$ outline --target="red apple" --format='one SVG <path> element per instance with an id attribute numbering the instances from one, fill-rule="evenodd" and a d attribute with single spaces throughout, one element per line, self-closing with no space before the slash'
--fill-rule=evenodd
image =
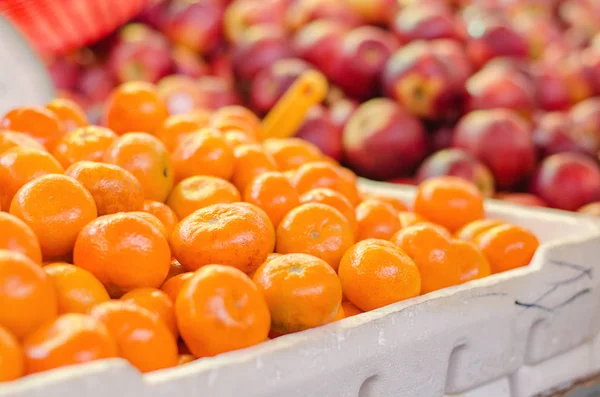
<path id="1" fill-rule="evenodd" d="M 385 98 L 375 98 L 361 104 L 351 117 L 344 129 L 343 136 L 343 142 L 346 162 L 360 175 L 371 178 L 384 180 L 402 176 L 412 171 L 420 162 L 426 154 L 427 147 L 425 131 L 419 120 L 413 116 L 393 100 Z"/>
<path id="2" fill-rule="evenodd" d="M 441 4 L 414 4 L 402 8 L 396 15 L 391 24 L 391 30 L 395 33 L 397 38 L 403 43 L 422 39 L 426 40 L 439 39 L 461 39 L 461 32 L 458 25 L 458 21 L 452 13 L 450 9 Z"/>
<path id="3" fill-rule="evenodd" d="M 308 24 L 300 29 L 296 34 L 294 38 L 294 48 L 300 57 L 314 65 L 329 77 L 333 76 L 339 68 L 340 60 L 341 44 L 344 36 L 349 29 L 345 26 L 336 22 L 325 20 L 318 20 Z"/>
<path id="4" fill-rule="evenodd" d="M 584 155 L 576 153 L 559 153 L 546 158 L 541 164 L 531 180 L 530 191 L 543 199 L 552 207 L 567 210 L 574 211 L 589 203 L 600 200 L 600 169 L 595 161 Z"/>
<path id="5" fill-rule="evenodd" d="M 149 3 L 135 18 L 135 22 L 140 22 L 159 30 L 162 28 L 165 22 L 165 15 L 167 14 L 169 2 L 162 0 L 153 0 L 149 2 Z"/>
<path id="6" fill-rule="evenodd" d="M 405 177 L 402 177 L 398 178 L 394 178 L 386 181 L 386 182 L 391 183 L 405 185 L 417 186 L 417 183 L 414 178 Z"/>
<path id="7" fill-rule="evenodd" d="M 233 86 L 235 83 L 235 77 L 233 61 L 230 52 L 223 49 L 223 50 L 215 52 L 210 58 L 209 62 L 211 70 L 211 74 L 222 79 L 226 81 Z"/>
<path id="8" fill-rule="evenodd" d="M 304 122 L 296 133 L 296 136 L 315 144 L 326 155 L 339 162 L 342 160 L 343 151 L 342 142 L 342 129 L 335 126 L 331 121 L 326 109 L 322 105 L 318 105 L 309 110 Z"/>
<path id="9" fill-rule="evenodd" d="M 100 65 L 96 65 L 82 71 L 80 78 L 77 85 L 77 90 L 92 102 L 101 102 L 108 98 L 108 97 L 117 84 L 116 80 L 109 69 Z"/>
<path id="10" fill-rule="evenodd" d="M 533 132 L 533 140 L 541 156 L 544 157 L 557 153 L 564 152 L 580 152 L 589 154 L 593 156 L 600 148 L 600 136 L 593 133 L 586 135 L 583 128 L 576 127 L 571 119 L 569 114 L 565 112 L 549 112 L 539 117 Z"/>
<path id="11" fill-rule="evenodd" d="M 430 45 L 433 51 L 441 61 L 445 64 L 449 74 L 449 77 L 455 87 L 460 91 L 464 91 L 463 88 L 467 80 L 473 73 L 473 67 L 464 47 L 458 41 L 447 39 L 437 39 L 429 42 Z"/>
<path id="12" fill-rule="evenodd" d="M 590 98 L 575 105 L 570 111 L 570 117 L 572 121 L 572 131 L 576 135 L 581 146 L 585 148 L 588 153 L 595 155 L 600 149 L 600 98 Z"/>
<path id="13" fill-rule="evenodd" d="M 63 90 L 72 90 L 76 87 L 82 71 L 80 65 L 73 60 L 66 57 L 57 57 L 48 64 L 47 69 L 56 89 Z"/>
<path id="14" fill-rule="evenodd" d="M 292 58 L 279 60 L 261 70 L 251 82 L 250 97 L 250 102 L 253 109 L 258 113 L 264 115 L 270 110 L 286 91 L 301 74 L 313 67 L 303 60 Z"/>
<path id="15" fill-rule="evenodd" d="M 199 78 L 208 75 L 210 72 L 210 68 L 206 62 L 199 56 L 192 51 L 185 47 L 177 46 L 172 50 L 171 57 L 172 55 L 174 73 L 184 75 L 195 78 Z"/>
<path id="16" fill-rule="evenodd" d="M 371 24 L 380 25 L 387 25 L 390 21 L 399 5 L 397 1 L 393 0 L 347 0 L 347 2 L 354 11 L 361 16 L 363 20 Z"/>
<path id="17" fill-rule="evenodd" d="M 375 95 L 379 87 L 380 76 L 388 60 L 398 47 L 397 41 L 393 35 L 381 28 L 370 26 L 363 26 L 354 29 L 347 33 L 343 40 L 339 57 L 340 66 L 331 77 L 338 86 L 342 88 L 347 95 L 363 100 Z"/>
<path id="18" fill-rule="evenodd" d="M 274 25 L 280 27 L 284 27 L 285 23 L 285 10 L 286 2 L 282 0 L 234 0 L 226 9 L 224 16 L 224 24 L 223 26 L 226 38 L 231 42 L 236 42 L 241 39 L 249 27 L 257 25 Z"/>
<path id="19" fill-rule="evenodd" d="M 472 154 L 489 167 L 498 186 L 504 188 L 513 186 L 524 180 L 534 169 L 536 158 L 531 129 L 527 122 L 515 112 L 507 109 L 475 110 L 462 117 L 456 127 L 453 142 L 454 147 L 461 148 Z"/>
<path id="20" fill-rule="evenodd" d="M 467 107 L 467 111 L 481 109 L 505 108 L 514 110 L 526 117 L 530 117 L 533 113 L 536 107 L 535 96 L 535 87 L 531 81 L 518 72 L 505 67 L 497 66 L 490 63 L 469 78 L 466 83 L 466 89 L 468 94 Z"/>
<path id="21" fill-rule="evenodd" d="M 312 21 L 320 19 L 334 21 L 338 22 L 349 27 L 355 27 L 364 23 L 360 15 L 353 8 L 349 6 L 345 0 L 329 0 L 325 1 L 319 0 L 296 0 L 287 6 L 286 19 L 286 23 L 287 27 L 293 30 L 297 30 Z"/>
<path id="22" fill-rule="evenodd" d="M 414 115 L 429 119 L 436 119 L 453 117 L 456 112 L 457 99 L 460 95 L 460 88 L 455 85 L 454 75 L 450 72 L 447 63 L 435 53 L 430 42 L 422 41 L 414 41 L 401 48 L 389 59 L 382 76 L 383 89 L 388 96 L 395 99 Z"/>
<path id="23" fill-rule="evenodd" d="M 126 25 L 120 32 L 117 41 L 109 53 L 108 66 L 120 82 L 134 81 L 141 80 L 155 83 L 163 77 L 171 72 L 173 66 L 170 54 L 171 48 L 167 39 L 160 33 L 143 24 L 136 23 Z"/>
<path id="24" fill-rule="evenodd" d="M 170 115 L 186 113 L 199 108 L 202 108 L 201 99 L 202 94 L 196 81 L 191 77 L 180 75 L 171 75 L 160 80 L 157 85 L 157 89 L 167 106 Z"/>
<path id="25" fill-rule="evenodd" d="M 172 42 L 189 48 L 197 53 L 204 55 L 209 53 L 217 48 L 222 43 L 222 29 L 224 6 L 217 0 L 205 0 L 201 1 L 174 1 L 170 2 L 168 10 L 165 16 L 164 31 Z"/>
<path id="26" fill-rule="evenodd" d="M 210 76 L 206 76 L 199 79 L 196 84 L 200 93 L 198 104 L 200 108 L 214 110 L 223 107 L 233 105 L 241 105 L 242 101 L 234 86 L 229 82 L 223 78 Z"/>
<path id="27" fill-rule="evenodd" d="M 469 35 L 467 44 L 468 52 L 473 63 L 476 67 L 480 67 L 492 59 L 498 57 L 526 58 L 529 51 L 528 44 L 525 38 L 506 22 L 498 19 L 487 18 L 480 20 L 476 19 L 467 21 L 467 31 Z"/>
<path id="28" fill-rule="evenodd" d="M 459 177 L 474 183 L 485 196 L 490 197 L 494 191 L 494 179 L 489 169 L 473 156 L 469 153 L 460 149 L 444 149 L 428 157 L 419 168 L 416 175 L 416 179 L 418 183 L 430 178 L 449 175 Z"/>
<path id="29" fill-rule="evenodd" d="M 333 124 L 333 125 L 342 130 L 344 129 L 348 121 L 359 106 L 358 102 L 348 99 L 340 99 L 332 103 L 329 107 L 329 118 Z"/>
<path id="30" fill-rule="evenodd" d="M 433 153 L 451 147 L 454 133 L 453 127 L 444 125 L 433 130 L 429 137 L 429 151 Z"/>
<path id="31" fill-rule="evenodd" d="M 546 202 L 535 195 L 527 193 L 498 193 L 495 198 L 496 198 L 509 203 L 514 204 L 533 207 L 546 207 L 548 206 Z"/>
<path id="32" fill-rule="evenodd" d="M 577 210 L 580 213 L 593 216 L 600 217 L 600 201 L 596 201 L 585 205 Z"/>
<path id="33" fill-rule="evenodd" d="M 594 95 L 600 95 L 600 48 L 588 47 L 582 51 L 581 56 L 581 60 L 587 79 L 592 85 Z"/>
<path id="34" fill-rule="evenodd" d="M 247 29 L 245 34 L 235 45 L 233 51 L 233 58 L 234 69 L 238 77 L 244 80 L 251 80 L 264 68 L 281 59 L 294 57 L 294 53 L 291 44 L 283 31 L 278 27 L 270 25 L 256 25 Z"/>

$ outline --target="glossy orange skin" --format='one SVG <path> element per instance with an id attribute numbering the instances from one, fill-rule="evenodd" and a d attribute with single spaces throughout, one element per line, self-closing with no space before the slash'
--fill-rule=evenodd
<path id="1" fill-rule="evenodd" d="M 49 153 L 35 149 L 20 147 L 16 147 L 0 153 L 0 204 L 6 211 L 10 206 L 11 202 L 15 194 L 23 185 L 32 180 L 43 175 L 52 174 L 60 174 L 64 173 L 63 167 Z"/>
<path id="2" fill-rule="evenodd" d="M 474 184 L 457 177 L 445 176 L 443 177 L 433 178 L 426 180 L 419 185 L 414 203 L 414 210 L 428 219 L 433 222 L 441 225 L 454 232 L 469 223 L 484 217 L 483 197 L 481 193 Z"/>
<path id="3" fill-rule="evenodd" d="M 359 195 L 356 183 L 356 179 L 353 174 L 346 173 L 343 168 L 328 162 L 321 161 L 302 165 L 298 168 L 292 178 L 292 183 L 296 188 L 300 194 L 316 188 L 329 188 L 340 193 L 346 197 L 351 203 L 356 204 L 359 202 Z"/>
<path id="4" fill-rule="evenodd" d="M 258 288 L 264 296 L 271 314 L 271 329 L 280 334 L 286 334 L 312 328 L 332 322 L 338 313 L 341 306 L 342 294 L 342 288 L 339 280 L 334 270 L 323 260 L 313 256 L 304 254 L 287 254 L 275 258 L 262 265 L 255 274 L 253 279 Z"/>
<path id="5" fill-rule="evenodd" d="M 137 288 L 123 295 L 120 299 L 126 302 L 130 302 L 148 310 L 158 316 L 161 321 L 167 326 L 175 338 L 177 338 L 179 333 L 178 332 L 175 314 L 174 303 L 166 293 L 158 289 L 152 288 Z"/>
<path id="6" fill-rule="evenodd" d="M 103 161 L 107 163 L 117 165 L 132 173 L 140 182 L 144 190 L 145 199 L 164 202 L 168 196 L 173 186 L 174 180 L 174 174 L 172 160 L 164 145 L 156 138 L 150 135 L 143 133 L 126 133 L 114 142 L 107 150 L 104 156 Z"/>
<path id="7" fill-rule="evenodd" d="M 138 211 L 143 209 L 144 201 L 144 193 L 141 183 L 130 172 L 118 166 L 110 164 L 99 163 L 88 161 L 81 161 L 72 165 L 65 171 L 65 175 L 72 177 L 82 184 L 91 194 L 95 202 L 99 216 L 120 212 Z"/>
<path id="8" fill-rule="evenodd" d="M 162 222 L 155 216 L 146 212 L 142 211 L 135 211 L 131 212 L 127 213 L 141 218 L 147 221 L 156 227 L 160 232 L 163 237 L 168 240 L 169 236 L 166 228 Z"/>
<path id="9" fill-rule="evenodd" d="M 163 123 L 160 128 L 156 131 L 155 136 L 163 142 L 168 151 L 172 152 L 184 138 L 190 134 L 208 126 L 209 124 L 210 112 L 203 110 L 197 110 L 190 113 L 174 115 L 169 116 Z"/>
<path id="10" fill-rule="evenodd" d="M 49 323 L 45 324 L 25 338 L 23 345 L 26 369 L 28 374 L 40 372 L 65 366 L 78 364 L 106 358 L 118 357 L 116 341 L 110 334 L 104 324 L 89 315 L 77 313 L 69 313 L 61 315 Z"/>
<path id="11" fill-rule="evenodd" d="M 171 278 L 186 272 L 185 268 L 174 258 L 173 257 L 170 264 L 170 268 L 166 278 L 165 277 L 165 282 Z"/>
<path id="12" fill-rule="evenodd" d="M 175 302 L 183 284 L 187 281 L 193 276 L 194 272 L 185 272 L 168 279 L 167 279 L 161 287 L 161 291 L 165 292 L 169 296 L 173 302 Z"/>
<path id="13" fill-rule="evenodd" d="M 234 167 L 234 157 L 233 150 L 220 133 L 213 129 L 204 129 L 190 134 L 180 141 L 182 142 L 172 151 L 172 157 L 175 175 L 175 181 L 178 182 L 189 177 L 199 175 L 206 175 L 213 176 L 228 180 L 232 176 Z"/>
<path id="14" fill-rule="evenodd" d="M 460 240 L 454 240 L 453 243 L 461 259 L 461 263 L 460 267 L 461 271 L 460 278 L 461 284 L 469 281 L 486 277 L 491 274 L 491 268 L 489 263 L 481 251 L 472 242 Z"/>
<path id="15" fill-rule="evenodd" d="M 260 139 L 262 135 L 262 129 L 260 119 L 250 110 L 244 107 L 235 105 L 223 107 L 215 111 L 212 116 L 210 121 L 210 125 L 224 133 L 231 130 L 241 131 L 250 137 L 256 139 Z"/>
<path id="16" fill-rule="evenodd" d="M 111 129 L 98 126 L 85 126 L 74 130 L 63 135 L 52 152 L 53 155 L 62 166 L 66 168 L 76 162 L 85 160 L 98 162 L 102 160 L 105 153 L 118 137 Z"/>
<path id="17" fill-rule="evenodd" d="M 449 237 L 435 225 L 425 223 L 421 223 L 402 229 L 392 237 L 391 241 L 398 246 L 407 254 L 411 257 L 418 267 L 421 277 L 421 293 L 425 294 L 440 289 L 459 284 L 461 271 L 460 266 L 461 260 L 459 254 L 454 246 L 450 237 Z"/>
<path id="18" fill-rule="evenodd" d="M 217 265 L 207 265 L 197 270 L 191 278 L 183 285 L 176 301 L 176 313 L 181 336 L 193 354 L 198 357 L 213 356 L 221 353 L 254 345 L 266 341 L 271 321 L 268 305 L 256 286 L 249 277 L 239 270 L 229 266 Z"/>
<path id="19" fill-rule="evenodd" d="M 54 263 L 44 266 L 43 269 L 50 279 L 55 289 L 57 295 L 58 311 L 59 314 L 68 313 L 86 313 L 88 309 L 97 304 L 109 300 L 110 298 L 107 291 L 100 281 L 90 272 L 80 267 L 69 264 Z"/>
<path id="20" fill-rule="evenodd" d="M 163 203 L 156 201 L 149 200 L 145 200 L 143 204 L 142 210 L 154 216 L 160 220 L 163 225 L 168 236 L 170 236 L 171 233 L 176 224 L 178 223 L 179 219 L 177 215 L 170 207 Z"/>
<path id="21" fill-rule="evenodd" d="M 483 233 L 492 228 L 500 225 L 504 224 L 504 221 L 496 219 L 480 219 L 472 222 L 466 225 L 457 231 L 454 235 L 456 239 L 467 241 L 473 241 L 479 234 Z"/>
<path id="22" fill-rule="evenodd" d="M 324 260 L 336 271 L 344 253 L 354 242 L 354 234 L 345 217 L 333 207 L 318 203 L 305 203 L 287 213 L 277 228 L 276 252 L 283 254 L 300 253 L 312 255 Z"/>
<path id="23" fill-rule="evenodd" d="M 0 153 L 4 153 L 3 152 L 14 147 L 23 147 L 45 151 L 47 150 L 43 145 L 33 138 L 25 133 L 8 130 L 0 130 Z"/>
<path id="24" fill-rule="evenodd" d="M 265 149 L 273 158 L 281 171 L 294 170 L 305 164 L 319 161 L 323 161 L 325 157 L 318 147 L 310 143 L 299 138 L 287 138 L 283 139 L 277 138 L 272 138 L 264 141 L 263 145 Z"/>
<path id="25" fill-rule="evenodd" d="M 43 324 L 57 315 L 57 309 L 56 294 L 51 281 L 44 272 L 41 267 L 22 254 L 10 251 L 0 250 L 0 308 L 0 326 L 4 327 L 20 340 Z"/>
<path id="26" fill-rule="evenodd" d="M 73 254 L 74 264 L 83 268 L 94 274 L 107 289 L 110 295 L 114 297 L 135 288 L 144 287 L 151 287 L 158 288 L 164 280 L 169 270 L 171 259 L 170 249 L 167 241 L 158 227 L 154 224 L 134 213 L 119 213 L 100 217 L 84 227 L 77 239 Z"/>
<path id="27" fill-rule="evenodd" d="M 223 134 L 224 139 L 226 140 L 231 147 L 235 149 L 238 146 L 248 144 L 257 144 L 258 140 L 245 134 L 243 131 L 235 130 L 229 130 Z"/>
<path id="28" fill-rule="evenodd" d="M 375 200 L 386 203 L 392 206 L 397 212 L 401 212 L 408 211 L 408 208 L 406 204 L 401 199 L 394 197 L 385 196 L 379 195 L 371 195 L 366 198 L 370 199 Z"/>
<path id="29" fill-rule="evenodd" d="M 421 291 L 421 278 L 417 266 L 411 258 L 399 248 L 389 241 L 377 239 L 368 239 L 359 242 L 353 246 L 343 255 L 338 271 L 340 280 L 345 296 L 357 307 L 364 311 L 373 310 L 403 300 L 418 296 Z"/>
<path id="30" fill-rule="evenodd" d="M 173 254 L 186 269 L 192 271 L 209 264 L 221 264 L 235 267 L 246 273 L 252 272 L 265 261 L 268 255 L 273 252 L 275 241 L 275 234 L 273 226 L 270 220 L 263 210 L 251 204 L 245 203 L 235 203 L 231 204 L 215 204 L 196 211 L 184 219 L 175 227 L 170 240 Z"/>
<path id="31" fill-rule="evenodd" d="M 348 301 L 344 301 L 343 303 L 342 301 L 342 307 L 344 311 L 345 318 L 351 317 L 359 314 L 363 313 L 363 311 L 356 307 L 352 302 Z"/>
<path id="32" fill-rule="evenodd" d="M 400 220 L 401 228 L 404 228 L 415 225 L 419 223 L 428 222 L 426 218 L 414 212 L 406 211 L 402 211 L 398 213 L 398 219 Z"/>
<path id="33" fill-rule="evenodd" d="M 118 349 L 119 356 L 126 359 L 139 370 L 144 373 L 177 365 L 178 358 L 177 345 L 175 338 L 168 328 L 156 315 L 145 309 L 129 302 L 117 301 L 113 300 L 96 305 L 90 311 L 90 315 L 104 324 L 116 342 Z"/>
<path id="34" fill-rule="evenodd" d="M 256 205 L 265 211 L 271 220 L 272 224 L 276 227 L 288 212 L 300 204 L 299 196 L 296 190 L 282 173 L 278 172 L 265 172 L 252 180 L 246 187 L 244 195 L 244 201 Z"/>
<path id="35" fill-rule="evenodd" d="M 25 371 L 24 366 L 23 349 L 14 335 L 5 328 L 0 325 L 0 357 L 3 357 L 0 361 L 0 383 L 14 380 L 23 376 Z"/>
<path id="36" fill-rule="evenodd" d="M 24 106 L 12 110 L 7 113 L 0 122 L 0 128 L 12 130 L 26 133 L 35 139 L 44 146 L 47 150 L 52 151 L 54 147 L 65 131 L 59 118 L 51 111 L 45 108 L 36 106 Z"/>
<path id="37" fill-rule="evenodd" d="M 0 212 L 0 249 L 12 251 L 20 253 L 28 257 L 34 262 L 38 264 L 42 264 L 42 256 L 39 241 L 32 229 L 20 219 L 5 212 Z"/>
<path id="38" fill-rule="evenodd" d="M 72 251 L 77 236 L 84 227 L 97 217 L 96 205 L 92 196 L 77 180 L 64 175 L 52 174 L 40 177 L 25 184 L 16 194 L 10 206 L 10 213 L 21 219 L 34 231 L 40 242 L 43 258 L 52 258 L 68 254 Z"/>
<path id="39" fill-rule="evenodd" d="M 539 246 L 539 242 L 536 236 L 528 230 L 517 226 L 505 224 L 494 227 L 480 234 L 475 238 L 474 242 L 488 260 L 491 267 L 492 273 L 497 273 L 528 265 Z"/>
<path id="40" fill-rule="evenodd" d="M 306 192 L 300 196 L 300 203 L 319 203 L 328 205 L 338 210 L 348 221 L 354 233 L 356 234 L 357 228 L 355 209 L 351 202 L 343 195 L 333 190 L 326 188 L 316 188 Z"/>
<path id="41" fill-rule="evenodd" d="M 388 240 L 402 227 L 398 217 L 398 213 L 393 206 L 381 201 L 371 199 L 367 199 L 359 204 L 356 208 L 357 234 L 356 240 L 359 241 L 372 238 Z"/>
<path id="42" fill-rule="evenodd" d="M 228 203 L 232 203 L 241 201 L 240 193 L 233 184 L 227 181 L 222 179 L 210 176 L 194 176 L 185 179 L 177 184 L 172 191 L 167 201 L 167 205 L 174 211 L 181 220 L 195 211 L 213 204 Z"/>
<path id="43" fill-rule="evenodd" d="M 45 106 L 46 108 L 56 115 L 61 122 L 65 131 L 68 132 L 75 130 L 77 128 L 85 126 L 89 124 L 87 117 L 81 107 L 72 100 L 64 98 L 55 98 Z"/>
<path id="44" fill-rule="evenodd" d="M 279 171 L 275 161 L 260 145 L 254 144 L 248 145 L 240 145 L 234 149 L 235 164 L 231 180 L 234 185 L 243 193 L 247 185 L 257 176 L 265 172 L 274 171 Z"/>
<path id="45" fill-rule="evenodd" d="M 127 82 L 116 88 L 108 99 L 105 107 L 104 124 L 115 132 L 120 135 L 131 132 L 139 131 L 154 134 L 168 116 L 168 111 L 165 103 L 158 93 L 155 86 L 149 83 L 143 82 Z"/>

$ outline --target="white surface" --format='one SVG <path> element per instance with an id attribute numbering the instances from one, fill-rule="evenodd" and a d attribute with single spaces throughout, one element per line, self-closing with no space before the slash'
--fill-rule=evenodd
<path id="1" fill-rule="evenodd" d="M 600 236 L 597 226 L 583 218 L 556 211 L 536 211 L 487 203 L 488 214 L 530 227 L 543 241 L 530 266 L 408 300 L 316 329 L 282 337 L 251 348 L 197 361 L 186 365 L 142 376 L 122 360 L 114 360 L 55 370 L 0 386 L 0 396 L 22 397 L 117 396 L 163 396 L 326 397 L 330 396 L 365 397 L 382 396 L 405 397 L 529 397 L 541 391 L 590 374 L 600 369 L 600 299 L 598 272 L 600 268 Z M 409 199 L 413 193 L 374 183 L 368 189 Z"/>

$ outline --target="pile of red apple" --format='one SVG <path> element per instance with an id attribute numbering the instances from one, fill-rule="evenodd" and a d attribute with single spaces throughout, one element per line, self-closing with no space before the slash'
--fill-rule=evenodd
<path id="1" fill-rule="evenodd" d="M 214 108 L 242 102 L 263 116 L 302 72 L 315 67 L 325 74 L 332 85 L 325 103 L 313 108 L 297 135 L 318 145 L 326 154 L 341 161 L 366 178 L 409 183 L 444 174 L 458 175 L 476 182 L 486 194 L 519 203 L 575 210 L 600 200 L 600 16 L 600 2 L 593 0 L 175 0 L 154 2 L 141 16 L 98 44 L 52 60 L 48 65 L 56 84 L 63 94 L 79 101 L 93 117 L 114 86 L 129 79 L 156 82 L 172 113 L 182 113 L 197 107 Z M 600 214 L 599 203 L 583 210 Z"/>

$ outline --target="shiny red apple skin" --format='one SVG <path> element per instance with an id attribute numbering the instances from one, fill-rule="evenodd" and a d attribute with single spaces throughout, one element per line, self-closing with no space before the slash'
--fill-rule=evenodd
<path id="1" fill-rule="evenodd" d="M 304 26 L 295 33 L 293 40 L 293 47 L 298 56 L 315 66 L 330 78 L 335 75 L 340 66 L 342 40 L 350 28 L 337 22 L 326 20 L 316 20 Z"/>
<path id="2" fill-rule="evenodd" d="M 309 110 L 305 120 L 296 133 L 296 136 L 312 143 L 318 147 L 324 154 L 341 163 L 343 156 L 343 146 L 342 141 L 343 130 L 332 123 L 326 108 L 320 105 L 318 105 Z"/>
<path id="3" fill-rule="evenodd" d="M 524 59 L 528 56 L 529 51 L 528 44 L 525 38 L 507 23 L 503 21 L 492 19 L 486 19 L 479 21 L 471 21 L 467 22 L 472 26 L 467 26 L 467 30 L 470 34 L 467 43 L 468 52 L 474 67 L 479 68 L 492 59 L 498 57 L 508 57 Z M 475 29 L 472 24 L 479 24 Z"/>
<path id="4" fill-rule="evenodd" d="M 415 4 L 402 7 L 392 20 L 390 27 L 400 42 L 404 44 L 416 40 L 450 39 L 461 40 L 464 38 L 461 33 L 458 20 L 449 8 L 442 4 Z"/>
<path id="5" fill-rule="evenodd" d="M 549 112 L 540 116 L 536 122 L 533 132 L 533 139 L 541 158 L 554 154 L 564 152 L 575 152 L 586 153 L 592 156 L 600 150 L 600 136 L 595 133 L 586 133 L 584 128 L 574 123 L 568 112 Z"/>

